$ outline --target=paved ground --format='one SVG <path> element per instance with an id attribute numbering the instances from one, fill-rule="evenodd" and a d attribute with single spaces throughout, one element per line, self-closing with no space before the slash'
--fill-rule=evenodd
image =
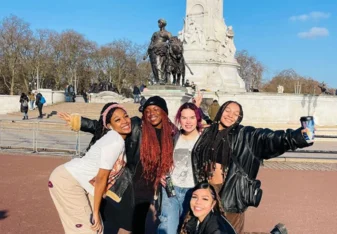
<path id="1" fill-rule="evenodd" d="M 336 185 L 337 171 L 337 164 L 331 164 L 293 163 L 266 162 L 265 167 L 260 170 L 259 177 L 263 183 L 264 195 L 259 208 L 249 208 L 246 217 L 246 232 L 253 233 L 267 233 L 273 226 L 279 222 L 285 223 L 290 233 L 295 234 L 309 233 L 316 234 L 335 233 L 337 226 L 335 219 L 337 215 L 337 189 Z M 0 232 L 6 234 L 58 234 L 63 233 L 61 225 L 49 195 L 47 184 L 49 175 L 55 167 L 70 159 L 57 157 L 0 154 L 0 171 L 1 175 L 0 188 Z"/>

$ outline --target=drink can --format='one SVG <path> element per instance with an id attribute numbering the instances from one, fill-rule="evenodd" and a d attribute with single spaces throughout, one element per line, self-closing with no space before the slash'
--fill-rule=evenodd
<path id="1" fill-rule="evenodd" d="M 166 179 L 166 185 L 165 189 L 168 197 L 172 197 L 176 196 L 175 190 L 174 187 L 172 180 L 172 179 L 169 174 L 168 176 L 167 174 Z"/>
<path id="2" fill-rule="evenodd" d="M 306 140 L 308 143 L 312 143 L 314 141 L 315 129 L 315 125 L 313 116 L 303 116 L 305 117 L 301 117 L 300 120 L 302 128 L 307 129 L 308 129 L 308 132 L 304 132 L 303 135 Z"/>

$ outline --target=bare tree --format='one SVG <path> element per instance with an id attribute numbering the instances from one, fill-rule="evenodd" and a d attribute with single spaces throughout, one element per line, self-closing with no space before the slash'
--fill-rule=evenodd
<path id="1" fill-rule="evenodd" d="M 295 93 L 295 86 L 299 86 L 302 94 L 321 94 L 321 90 L 319 88 L 319 84 L 321 83 L 311 77 L 308 77 L 302 76 L 292 69 L 285 69 L 287 70 L 283 70 L 277 74 L 269 81 L 263 85 L 263 91 L 268 92 L 277 92 L 277 87 L 280 85 L 284 87 L 284 92 L 287 93 Z M 330 93 L 334 91 L 331 89 L 327 89 Z"/>
<path id="2" fill-rule="evenodd" d="M 89 41 L 85 39 L 83 35 L 76 32 L 72 30 L 69 30 L 62 33 L 61 36 L 60 46 L 61 46 L 65 62 L 66 62 L 68 70 L 67 75 L 67 79 L 68 83 L 74 84 L 75 90 L 76 91 L 79 79 L 78 74 L 78 69 L 83 61 L 86 59 L 92 46 L 92 45 Z"/>
<path id="3" fill-rule="evenodd" d="M 239 74 L 244 81 L 246 86 L 246 91 L 250 91 L 253 89 L 258 89 L 261 87 L 262 81 L 263 71 L 264 73 L 265 69 L 264 65 L 260 62 L 253 56 L 249 55 L 247 51 L 243 50 L 236 53 L 236 58 L 238 62 L 240 65 Z"/>
<path id="4" fill-rule="evenodd" d="M 47 42 L 49 42 L 49 38 L 52 32 L 48 30 L 37 30 L 34 36 L 31 40 L 30 53 L 28 54 L 27 69 L 28 74 L 29 82 L 33 83 L 36 82 L 36 89 L 42 87 L 41 85 L 48 74 L 48 68 L 50 67 L 50 63 L 52 63 L 50 56 L 52 50 L 51 45 Z"/>
<path id="5" fill-rule="evenodd" d="M 3 20 L 0 25 L 0 49 L 2 52 L 2 59 L 3 65 L 8 66 L 9 72 L 6 77 L 3 75 L 4 83 L 8 85 L 11 96 L 14 92 L 15 81 L 18 77 L 18 70 L 21 65 L 22 67 L 23 56 L 25 56 L 25 51 L 29 48 L 29 44 L 32 36 L 32 32 L 29 27 L 29 24 L 25 22 L 21 19 L 16 16 L 12 15 Z"/>
<path id="6" fill-rule="evenodd" d="M 115 40 L 108 44 L 100 47 L 95 43 L 88 40 L 81 34 L 72 30 L 65 31 L 60 33 L 49 30 L 38 30 L 34 33 L 30 30 L 29 25 L 19 18 L 15 16 L 11 16 L 0 22 L 0 80 L 0 93 L 13 94 L 19 90 L 27 90 L 40 87 L 58 89 L 62 88 L 64 84 L 73 84 L 75 88 L 88 89 L 89 84 L 95 81 L 104 81 L 112 83 L 120 93 L 123 88 L 127 89 L 135 83 L 146 83 L 151 72 L 151 68 L 149 63 L 142 60 L 142 56 L 147 48 L 134 43 L 126 39 Z"/>

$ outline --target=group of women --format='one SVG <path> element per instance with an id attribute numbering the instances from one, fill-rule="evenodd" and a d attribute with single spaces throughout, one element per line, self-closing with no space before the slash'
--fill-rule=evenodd
<path id="1" fill-rule="evenodd" d="M 171 123 L 168 117 L 168 109 L 165 100 L 158 96 L 150 97 L 143 106 L 141 119 L 137 117 L 130 118 L 123 106 L 116 103 L 109 103 L 104 106 L 98 121 L 64 113 L 58 115 L 68 122 L 75 131 L 81 130 L 95 134 L 84 157 L 73 160 L 55 169 L 50 176 L 49 184 L 50 192 L 66 233 L 152 233 L 145 224 L 148 212 L 152 210 L 159 216 L 158 234 L 193 233 L 197 234 L 243 233 L 245 211 L 250 206 L 258 206 L 261 196 L 260 183 L 256 178 L 261 160 L 276 157 L 289 150 L 310 146 L 303 137 L 303 129 L 273 131 L 269 129 L 259 129 L 249 126 L 239 125 L 243 118 L 243 110 L 241 105 L 234 101 L 225 102 L 220 108 L 211 125 L 204 129 L 202 125 L 202 114 L 199 108 L 202 98 L 199 94 L 195 99 L 195 103 L 185 103 L 179 108 L 175 118 L 175 124 Z M 166 193 L 167 177 L 172 179 L 175 196 Z"/>

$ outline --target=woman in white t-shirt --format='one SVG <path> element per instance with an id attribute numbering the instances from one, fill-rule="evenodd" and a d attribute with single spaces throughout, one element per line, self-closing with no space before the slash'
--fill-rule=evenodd
<path id="1" fill-rule="evenodd" d="M 159 217 L 160 221 L 157 232 L 159 234 L 176 234 L 179 226 L 185 215 L 189 210 L 189 202 L 192 192 L 192 188 L 195 186 L 192 168 L 191 153 L 193 147 L 199 136 L 202 126 L 201 124 L 202 116 L 198 107 L 192 103 L 185 103 L 179 108 L 175 118 L 175 122 L 178 127 L 180 126 L 180 130 L 175 137 L 175 146 L 173 155 L 174 167 L 170 175 L 173 183 L 176 195 L 172 197 L 168 197 L 165 189 L 166 185 L 165 177 L 162 177 L 161 182 L 163 186 L 162 191 L 162 200 L 161 213 Z"/>
<path id="2" fill-rule="evenodd" d="M 99 122 L 103 126 L 98 140 L 90 148 L 84 157 L 80 158 L 76 158 L 56 168 L 51 175 L 48 184 L 51 196 L 58 212 L 65 231 L 65 233 L 101 233 L 103 229 L 102 222 L 100 215 L 100 205 L 107 189 L 111 178 L 116 177 L 123 169 L 126 163 L 125 146 L 124 140 L 131 131 L 131 121 L 125 109 L 120 105 L 116 103 L 112 103 L 106 107 L 101 116 Z M 125 201 L 124 194 L 121 203 L 133 203 L 130 201 Z M 121 228 L 120 232 L 128 233 L 129 230 Z M 123 209 L 124 213 L 129 210 Z M 121 215 L 116 212 L 116 216 Z"/>

